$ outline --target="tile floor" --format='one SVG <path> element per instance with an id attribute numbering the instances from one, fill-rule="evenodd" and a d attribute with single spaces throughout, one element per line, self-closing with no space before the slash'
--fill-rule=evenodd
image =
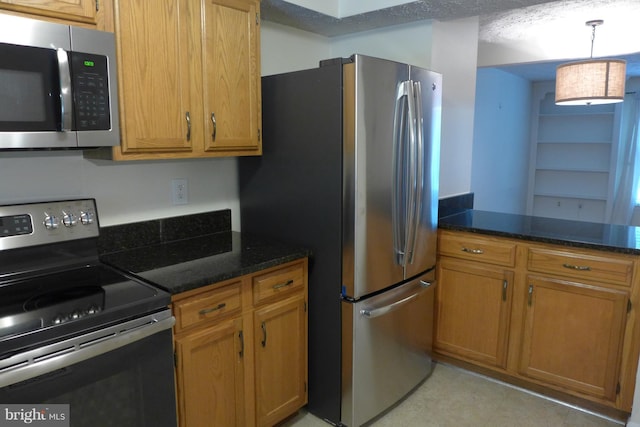
<path id="1" fill-rule="evenodd" d="M 372 427 L 568 427 L 622 427 L 623 423 L 591 414 L 526 392 L 449 365 L 437 364 L 431 377 L 402 402 L 386 414 L 371 424 Z M 326 427 L 330 425 L 302 410 L 297 416 L 284 423 L 281 427 Z"/>

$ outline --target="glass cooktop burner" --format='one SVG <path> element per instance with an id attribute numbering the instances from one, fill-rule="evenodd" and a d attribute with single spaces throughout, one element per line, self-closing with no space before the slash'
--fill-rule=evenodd
<path id="1" fill-rule="evenodd" d="M 0 301 L 4 301 L 0 309 L 0 339 L 8 336 L 77 321 L 103 313 L 135 307 L 136 303 L 154 298 L 158 292 L 155 288 L 140 282 L 132 280 L 106 266 L 100 264 L 85 266 L 73 269 L 31 278 L 7 284 L 0 284 Z"/>

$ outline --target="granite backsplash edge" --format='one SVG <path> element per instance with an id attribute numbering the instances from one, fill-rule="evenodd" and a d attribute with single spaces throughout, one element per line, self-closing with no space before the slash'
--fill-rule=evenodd
<path id="1" fill-rule="evenodd" d="M 98 240 L 98 250 L 101 255 L 149 246 L 176 241 L 218 233 L 231 231 L 231 209 L 221 210 L 170 217 L 104 227 L 100 227 L 100 236 Z"/>

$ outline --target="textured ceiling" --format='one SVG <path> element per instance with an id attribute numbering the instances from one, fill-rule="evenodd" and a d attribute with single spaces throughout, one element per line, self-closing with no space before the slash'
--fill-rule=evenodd
<path id="1" fill-rule="evenodd" d="M 402 24 L 420 20 L 432 19 L 443 21 L 494 13 L 534 5 L 551 2 L 552 0 L 419 0 L 396 6 L 357 15 L 339 18 L 327 15 L 281 0 L 261 0 L 261 14 L 263 19 L 330 37 L 374 29 L 392 25 Z"/>
<path id="2" fill-rule="evenodd" d="M 619 32 L 622 27 L 608 16 L 609 12 L 621 13 L 631 19 L 640 17 L 640 0 L 419 0 L 396 6 L 342 18 L 338 18 L 320 13 L 282 0 L 261 0 L 261 13 L 262 19 L 330 37 L 337 36 L 422 20 L 434 19 L 440 21 L 451 20 L 480 15 L 480 41 L 498 43 L 504 40 L 528 40 L 543 32 L 559 31 L 565 39 L 576 30 L 568 31 L 579 21 L 578 26 L 590 19 L 603 19 Z M 555 79 L 555 68 L 561 61 L 508 65 L 499 68 L 533 81 L 550 80 Z M 627 61 L 627 76 L 640 76 L 640 53 L 619 55 Z M 588 48 L 589 39 L 584 46 Z M 569 18 L 571 23 L 567 24 Z"/>

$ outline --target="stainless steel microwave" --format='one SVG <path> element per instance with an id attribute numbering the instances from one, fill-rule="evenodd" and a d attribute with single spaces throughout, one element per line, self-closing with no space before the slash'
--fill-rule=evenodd
<path id="1" fill-rule="evenodd" d="M 0 14 L 0 149 L 77 148 L 119 145 L 119 127 L 114 35 L 110 33 L 8 15 Z"/>

